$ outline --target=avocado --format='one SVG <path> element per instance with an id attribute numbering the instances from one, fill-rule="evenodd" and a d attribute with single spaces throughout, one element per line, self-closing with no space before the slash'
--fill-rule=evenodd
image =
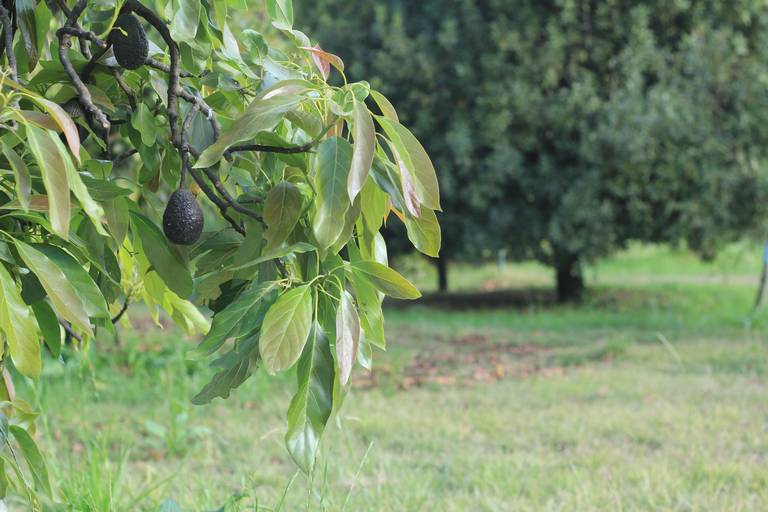
<path id="1" fill-rule="evenodd" d="M 113 46 L 115 58 L 120 65 L 126 69 L 133 70 L 137 69 L 143 65 L 147 59 L 149 52 L 149 47 L 146 33 L 137 17 L 131 13 L 126 13 L 120 15 L 117 19 L 113 28 L 109 35 L 108 42 Z"/>
<path id="2" fill-rule="evenodd" d="M 192 245 L 200 238 L 204 224 L 203 213 L 194 195 L 189 190 L 183 189 L 179 189 L 171 195 L 167 204 L 163 217 L 163 230 L 168 240 L 177 245 Z"/>

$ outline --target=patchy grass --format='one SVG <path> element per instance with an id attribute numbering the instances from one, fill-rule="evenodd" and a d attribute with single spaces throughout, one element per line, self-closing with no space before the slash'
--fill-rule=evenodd
<path id="1" fill-rule="evenodd" d="M 46 449 L 54 453 L 52 473 L 60 494 L 73 502 L 73 510 L 157 510 L 163 499 L 173 497 L 185 511 L 212 510 L 229 502 L 234 510 L 317 510 L 340 511 L 673 510 L 768 511 L 768 401 L 766 323 L 761 316 L 746 330 L 745 323 L 753 292 L 752 256 L 723 272 L 723 263 L 689 265 L 688 255 L 664 249 L 637 248 L 597 267 L 589 300 L 582 306 L 442 311 L 423 306 L 388 311 L 389 351 L 377 354 L 373 374 L 357 369 L 353 390 L 336 422 L 329 427 L 318 468 L 312 480 L 298 475 L 283 447 L 284 413 L 295 385 L 290 374 L 274 379 L 258 373 L 227 402 L 219 401 L 204 409 L 190 406 L 188 401 L 211 374 L 210 369 L 184 360 L 184 351 L 195 343 L 172 329 L 127 332 L 121 348 L 98 347 L 87 357 L 72 356 L 64 365 L 50 362 L 40 383 L 20 391 L 47 412 L 39 434 Z M 533 276 L 523 287 L 538 279 L 535 265 L 525 265 L 514 271 Z M 624 269 L 632 286 L 615 284 Z M 495 268 L 480 268 L 472 271 L 493 277 Z M 699 278 L 725 272 L 726 279 Z"/>

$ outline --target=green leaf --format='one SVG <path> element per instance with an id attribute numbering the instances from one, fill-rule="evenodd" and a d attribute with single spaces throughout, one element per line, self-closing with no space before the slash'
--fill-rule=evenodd
<path id="1" fill-rule="evenodd" d="M 182 298 L 187 298 L 193 293 L 193 282 L 188 267 L 171 250 L 165 237 L 158 227 L 148 218 L 138 212 L 130 211 L 131 224 L 139 236 L 144 253 L 156 272 L 171 290 Z"/>
<path id="2" fill-rule="evenodd" d="M 308 475 L 313 467 L 321 437 L 333 409 L 334 365 L 327 337 L 318 323 L 314 322 L 310 335 L 300 359 L 297 371 L 298 389 L 288 409 L 288 428 L 285 438 L 286 446 L 294 461 Z"/>
<path id="3" fill-rule="evenodd" d="M 336 354 L 339 367 L 340 380 L 342 385 L 346 385 L 348 383 L 352 368 L 357 357 L 361 331 L 359 318 L 352 297 L 348 292 L 344 291 L 341 298 L 337 311 L 336 320 Z"/>
<path id="4" fill-rule="evenodd" d="M 80 138 L 77 126 L 62 107 L 52 101 L 36 95 L 28 95 L 27 97 L 41 108 L 49 113 L 51 117 L 61 130 L 64 135 L 70 150 L 71 154 L 77 162 L 80 162 Z"/>
<path id="5" fill-rule="evenodd" d="M 197 32 L 199 18 L 200 16 L 201 2 L 197 0 L 174 0 L 170 6 L 174 15 L 170 17 L 171 21 L 170 30 L 175 41 L 180 42 L 186 42 L 194 40 Z"/>
<path id="6" fill-rule="evenodd" d="M 412 300 L 421 297 L 421 293 L 416 289 L 414 285 L 393 269 L 376 262 L 370 261 L 358 261 L 349 264 L 353 272 L 362 276 L 383 293 L 391 297 L 401 299 Z"/>
<path id="7" fill-rule="evenodd" d="M 48 471 L 43 457 L 36 443 L 26 430 L 17 425 L 10 425 L 9 428 L 10 433 L 19 445 L 23 456 L 31 472 L 37 489 L 44 492 L 47 496 L 51 497 L 51 488 Z"/>
<path id="8" fill-rule="evenodd" d="M 441 229 L 438 221 L 435 212 L 426 208 L 422 208 L 420 218 L 415 218 L 406 214 L 405 223 L 409 240 L 413 243 L 417 250 L 430 257 L 438 257 L 441 246 Z"/>
<path id="9" fill-rule="evenodd" d="M 294 229 L 302 213 L 302 195 L 298 188 L 293 184 L 286 181 L 282 181 L 272 188 L 265 199 L 263 217 L 268 228 L 264 236 L 267 240 L 267 250 L 277 247 L 283 243 Z"/>
<path id="10" fill-rule="evenodd" d="M 31 244 L 30 246 L 42 253 L 58 266 L 62 271 L 71 285 L 75 288 L 80 298 L 83 302 L 87 315 L 92 318 L 110 318 L 109 309 L 102 293 L 89 274 L 78 261 L 69 254 L 60 248 L 55 246 L 39 244 Z"/>
<path id="11" fill-rule="evenodd" d="M 294 18 L 292 2 L 291 0 L 266 0 L 267 11 L 269 15 L 276 27 L 282 30 L 289 30 L 293 27 Z"/>
<path id="12" fill-rule="evenodd" d="M 0 263 L 0 328 L 5 334 L 12 360 L 19 371 L 26 376 L 34 378 L 40 374 L 41 364 L 40 343 L 37 336 L 37 326 L 31 312 L 23 300 L 15 282 L 2 263 Z M 0 354 L 3 349 L 0 345 Z"/>
<path id="13" fill-rule="evenodd" d="M 71 160 L 66 152 L 66 150 L 61 141 L 56 136 L 53 141 L 62 158 L 65 167 L 70 188 L 78 200 L 81 206 L 93 224 L 99 234 L 106 236 L 107 234 L 102 224 L 101 220 L 104 215 L 102 207 L 92 198 L 88 189 L 85 185 Z"/>
<path id="14" fill-rule="evenodd" d="M 76 290 L 60 267 L 47 256 L 37 249 L 20 241 L 15 241 L 16 247 L 24 262 L 37 277 L 45 290 L 57 314 L 92 337 L 93 333 L 83 301 Z"/>
<path id="15" fill-rule="evenodd" d="M 265 99 L 253 101 L 243 115 L 231 124 L 229 128 L 223 131 L 217 141 L 205 150 L 195 164 L 194 168 L 202 168 L 209 167 L 217 163 L 228 148 L 233 145 L 254 138 L 260 131 L 271 131 L 280 121 L 286 112 L 296 107 L 302 99 L 297 93 L 273 96 Z"/>
<path id="16" fill-rule="evenodd" d="M 55 313 L 49 303 L 44 300 L 40 300 L 30 305 L 33 311 L 44 340 L 49 349 L 54 357 L 58 358 L 61 353 L 62 332 Z"/>
<path id="17" fill-rule="evenodd" d="M 26 53 L 28 63 L 27 68 L 31 72 L 35 67 L 39 57 L 37 42 L 37 32 L 35 14 L 35 8 L 36 4 L 34 0 L 15 0 L 16 20 L 22 36 L 23 43 Z"/>
<path id="18" fill-rule="evenodd" d="M 364 102 L 354 100 L 353 121 L 354 149 L 351 167 L 348 179 L 348 194 L 352 202 L 360 192 L 365 184 L 371 168 L 375 154 L 376 136 L 373 120 Z"/>
<path id="19" fill-rule="evenodd" d="M 151 146 L 155 143 L 157 136 L 157 129 L 153 115 L 145 103 L 142 102 L 138 104 L 136 109 L 131 116 L 131 124 L 140 134 L 142 144 L 146 146 Z"/>
<path id="20" fill-rule="evenodd" d="M 299 254 L 316 251 L 315 247 L 304 242 L 300 242 L 292 245 L 277 248 L 266 252 L 261 256 L 246 263 L 227 269 L 233 271 L 238 271 L 243 270 L 257 266 L 268 261 L 274 260 L 293 254 Z"/>
<path id="21" fill-rule="evenodd" d="M 385 117 L 377 116 L 377 119 L 390 139 L 394 144 L 413 178 L 417 195 L 421 204 L 432 210 L 441 211 L 439 188 L 437 177 L 433 164 L 423 147 L 413 134 L 404 126 Z"/>
<path id="22" fill-rule="evenodd" d="M 206 357 L 217 351 L 229 338 L 236 337 L 241 333 L 246 333 L 260 328 L 265 316 L 271 305 L 275 302 L 276 286 L 275 282 L 258 283 L 253 281 L 246 290 L 234 301 L 214 316 L 211 328 L 207 335 L 197 348 L 188 354 L 189 359 L 197 359 Z"/>
<path id="23" fill-rule="evenodd" d="M 25 163 L 14 150 L 3 144 L 2 149 L 3 154 L 7 158 L 14 173 L 15 181 L 15 192 L 21 206 L 24 211 L 29 211 L 30 199 L 32 188 L 32 183 L 29 171 Z"/>
<path id="24" fill-rule="evenodd" d="M 215 374 L 211 381 L 191 400 L 194 405 L 205 405 L 218 397 L 226 399 L 230 396 L 231 391 L 237 388 L 248 379 L 256 368 L 259 358 L 259 337 L 257 333 L 242 341 L 226 355 L 221 359 L 226 359 L 226 364 L 224 370 Z"/>
<path id="25" fill-rule="evenodd" d="M 301 354 L 309 334 L 312 318 L 312 295 L 310 286 L 304 285 L 293 289 L 284 294 L 271 306 L 264 319 L 260 344 L 260 352 L 266 370 L 270 375 L 291 368 Z"/>
<path id="26" fill-rule="evenodd" d="M 373 99 L 376 103 L 381 111 L 384 117 L 396 122 L 399 122 L 399 118 L 395 109 L 388 99 L 382 94 L 375 90 L 371 89 L 370 94 Z"/>
<path id="27" fill-rule="evenodd" d="M 352 146 L 344 139 L 334 137 L 325 141 L 319 146 L 316 158 L 314 182 L 317 193 L 315 211 L 313 217 L 313 231 L 319 248 L 324 250 L 331 246 L 341 234 L 344 226 L 342 220 L 346 212 L 351 205 L 347 191 L 347 182 L 352 160 Z"/>
<path id="28" fill-rule="evenodd" d="M 45 187 L 48 193 L 49 215 L 54 233 L 64 239 L 68 238 L 70 218 L 70 194 L 68 178 L 67 165 L 56 143 L 58 140 L 53 133 L 27 124 L 26 130 L 28 143 L 40 170 Z"/>

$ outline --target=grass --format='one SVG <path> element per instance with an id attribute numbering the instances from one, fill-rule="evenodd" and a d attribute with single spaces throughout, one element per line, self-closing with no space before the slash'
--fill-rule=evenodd
<path id="1" fill-rule="evenodd" d="M 60 494 L 72 503 L 71 510 L 158 510 L 164 498 L 173 498 L 184 511 L 213 510 L 229 503 L 229 510 L 281 510 L 413 511 L 602 510 L 749 511 L 768 510 L 768 400 L 768 347 L 764 312 L 746 327 L 759 266 L 760 252 L 739 246 L 715 263 L 702 264 L 683 251 L 652 247 L 637 247 L 590 269 L 591 293 L 584 305 L 449 311 L 418 306 L 388 310 L 389 351 L 377 354 L 373 375 L 357 369 L 353 391 L 325 437 L 320 461 L 312 480 L 297 475 L 283 447 L 284 413 L 295 385 L 290 375 L 272 379 L 259 372 L 229 399 L 200 409 L 187 403 L 212 372 L 184 359 L 184 351 L 195 343 L 172 329 L 126 332 L 123 348 L 97 347 L 86 357 L 71 357 L 66 364 L 48 363 L 42 381 L 20 392 L 46 412 L 39 437 L 51 456 L 53 479 Z M 458 289 L 471 290 L 550 284 L 548 273 L 534 264 L 507 265 L 502 273 L 493 267 L 458 267 L 452 276 Z M 412 269 L 417 279 L 428 280 L 428 273 Z"/>

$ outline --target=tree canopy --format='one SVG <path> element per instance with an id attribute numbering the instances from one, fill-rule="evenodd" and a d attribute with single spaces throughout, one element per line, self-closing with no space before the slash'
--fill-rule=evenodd
<path id="1" fill-rule="evenodd" d="M 405 223 L 416 248 L 434 256 L 440 248 L 440 231 L 434 211 L 441 208 L 436 173 L 423 147 L 401 122 L 388 100 L 366 82 L 347 83 L 341 58 L 326 52 L 295 28 L 291 0 L 212 0 L 77 2 L 4 2 L 0 9 L 4 60 L 0 88 L 0 322 L 4 409 L 1 427 L 27 461 L 35 479 L 27 479 L 15 458 L 6 460 L 0 491 L 14 485 L 36 507 L 52 493 L 40 454 L 29 434 L 32 409 L 14 396 L 11 367 L 32 379 L 40 375 L 45 349 L 57 358 L 66 339 L 82 347 L 114 337 L 116 323 L 129 322 L 129 304 L 142 301 L 157 322 L 162 311 L 189 333 L 206 334 L 190 358 L 211 359 L 212 381 L 192 399 L 196 405 L 227 397 L 260 367 L 270 375 L 296 368 L 297 390 L 287 411 L 286 447 L 300 469 L 311 472 L 324 426 L 342 403 L 354 365 L 371 366 L 373 347 L 385 348 L 382 298 L 413 299 L 420 295 L 413 285 L 388 266 L 386 245 L 379 231 L 386 220 Z M 249 8 L 261 8 L 281 37 L 274 45 L 251 28 L 235 34 L 233 19 Z M 337 86 L 325 82 L 335 72 L 341 77 Z"/>
<path id="2" fill-rule="evenodd" d="M 768 189 L 765 172 L 768 106 L 766 53 L 768 9 L 764 2 L 685 2 L 608 0 L 484 0 L 371 1 L 303 0 L 299 24 L 309 26 L 328 48 L 350 61 L 349 76 L 365 76 L 392 100 L 434 157 L 441 174 L 444 204 L 445 257 L 474 259 L 484 250 L 504 248 L 517 259 L 536 259 L 556 268 L 560 298 L 577 297 L 583 287 L 580 266 L 635 241 L 686 243 L 704 257 L 712 256 L 723 242 L 757 231 L 765 220 Z"/>

